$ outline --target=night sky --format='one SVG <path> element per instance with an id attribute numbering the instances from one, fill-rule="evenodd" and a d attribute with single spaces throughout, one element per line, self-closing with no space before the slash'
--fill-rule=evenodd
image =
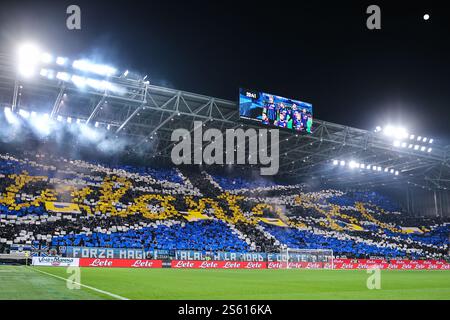
<path id="1" fill-rule="evenodd" d="M 217 1 L 19 1 L 1 1 L 0 14 L 0 51 L 13 50 L 22 40 L 31 40 L 55 54 L 71 57 L 94 57 L 124 70 L 128 69 L 149 75 L 150 81 L 155 84 L 222 98 L 235 100 L 240 86 L 311 102 L 314 106 L 314 116 L 320 119 L 370 130 L 387 123 L 404 125 L 413 133 L 449 141 L 450 61 L 450 13 L 443 4 L 424 1 L 416 4 L 410 1 L 369 2 L 361 1 L 272 1 L 270 5 L 260 1 Z M 366 29 L 366 9 L 369 4 L 379 4 L 382 12 L 382 29 L 373 31 Z M 66 28 L 66 7 L 71 4 L 80 5 L 82 30 L 72 32 Z M 422 20 L 425 13 L 431 14 L 430 21 Z"/>

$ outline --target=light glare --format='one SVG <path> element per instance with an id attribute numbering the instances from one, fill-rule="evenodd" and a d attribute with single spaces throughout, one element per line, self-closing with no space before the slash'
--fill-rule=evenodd
<path id="1" fill-rule="evenodd" d="M 111 66 L 98 64 L 93 63 L 87 60 L 75 60 L 72 65 L 74 69 L 77 69 L 82 71 L 89 72 L 105 76 L 110 76 L 115 74 L 117 70 Z"/>

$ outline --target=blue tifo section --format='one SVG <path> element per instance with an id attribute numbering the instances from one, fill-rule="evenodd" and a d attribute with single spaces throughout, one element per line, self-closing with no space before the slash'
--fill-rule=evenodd
<path id="1" fill-rule="evenodd" d="M 45 176 L 49 178 L 72 179 L 80 178 L 75 174 L 71 174 L 67 173 L 63 174 L 59 171 L 53 170 L 45 170 L 41 167 L 37 167 L 11 160 L 8 161 L 0 160 L 0 173 L 5 175 L 20 174 L 24 171 L 26 171 L 32 176 Z M 120 166 L 112 167 L 112 168 L 126 171 L 126 172 L 139 174 L 143 176 L 150 176 L 156 180 L 162 181 L 165 180 L 171 182 L 183 184 L 183 180 L 178 174 L 176 170 L 172 168 L 158 168 L 158 169 L 146 167 Z M 83 178 L 84 181 L 89 182 L 96 182 L 90 180 L 87 178 Z"/>
<path id="2" fill-rule="evenodd" d="M 49 215 L 49 214 L 45 209 L 43 206 L 37 206 L 39 207 L 33 206 L 27 207 L 16 210 L 13 211 L 8 209 L 8 207 L 2 204 L 0 204 L 0 215 L 4 215 L 15 216 L 21 217 L 29 215 Z"/>
<path id="3" fill-rule="evenodd" d="M 426 233 L 422 235 L 410 234 L 409 235 L 403 234 L 394 233 L 388 230 L 384 230 L 387 236 L 395 237 L 399 237 L 406 240 L 408 239 L 419 242 L 425 244 L 430 244 L 440 246 L 447 244 L 448 246 L 450 243 L 450 225 L 448 226 L 441 226 L 437 227 L 430 232 Z"/>
<path id="4" fill-rule="evenodd" d="M 198 221 L 196 222 L 186 223 L 184 227 L 180 224 L 176 224 L 169 227 L 164 225 L 160 225 L 156 227 L 146 227 L 139 230 L 130 230 L 126 232 L 118 232 L 109 234 L 97 233 L 88 236 L 84 234 L 74 235 L 67 235 L 53 238 L 52 245 L 69 246 L 103 247 L 122 248 L 162 249 L 169 250 L 175 249 L 188 250 L 224 250 L 232 252 L 248 252 L 249 248 L 246 242 L 242 240 L 224 223 L 220 221 Z"/>
<path id="5" fill-rule="evenodd" d="M 3 160 L 0 160 L 0 172 L 5 175 L 16 174 L 20 174 L 24 171 L 26 171 L 32 176 L 39 176 L 44 175 L 50 178 L 55 177 L 57 171 L 49 170 L 45 170 L 40 167 L 36 167 L 16 161 L 12 160 L 7 161 Z M 72 178 L 76 178 L 76 174 L 69 174 L 62 176 L 59 173 L 58 178 L 65 178 L 69 179 Z"/>
<path id="6" fill-rule="evenodd" d="M 342 196 L 337 196 L 329 198 L 328 200 L 330 203 L 335 204 L 342 206 L 354 206 L 355 202 L 359 202 L 368 203 L 375 205 L 387 211 L 394 212 L 400 210 L 399 206 L 388 198 L 376 192 L 355 192 Z"/>
<path id="7" fill-rule="evenodd" d="M 359 256 L 378 256 L 401 257 L 406 256 L 406 253 L 398 250 L 374 245 L 369 245 L 362 243 L 358 243 L 354 241 L 339 239 L 311 233 L 311 232 L 302 230 L 272 226 L 266 226 L 265 229 L 282 243 L 287 244 L 289 248 L 298 249 L 331 249 L 336 255 Z M 419 256 L 411 255 L 414 258 L 419 258 Z"/>

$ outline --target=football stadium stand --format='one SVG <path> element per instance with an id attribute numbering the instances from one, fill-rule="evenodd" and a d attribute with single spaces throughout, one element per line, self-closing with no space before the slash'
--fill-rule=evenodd
<path id="1" fill-rule="evenodd" d="M 294 185 L 280 184 L 272 180 L 252 179 L 242 174 L 235 176 L 183 168 L 149 168 L 129 166 L 108 166 L 103 164 L 63 158 L 54 155 L 36 152 L 24 154 L 0 154 L 0 253 L 8 252 L 13 245 L 25 245 L 63 252 L 63 248 L 74 247 L 131 248 L 150 250 L 186 250 L 216 252 L 279 252 L 285 248 L 300 249 L 332 249 L 336 257 L 355 258 L 373 258 L 445 259 L 448 255 L 450 223 L 444 218 L 420 218 L 407 215 L 394 200 L 373 191 L 347 191 L 331 189 L 314 190 L 306 185 Z"/>

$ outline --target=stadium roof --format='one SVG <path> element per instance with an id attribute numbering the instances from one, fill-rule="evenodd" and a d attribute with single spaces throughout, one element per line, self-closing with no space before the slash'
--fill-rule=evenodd
<path id="1" fill-rule="evenodd" d="M 101 126 L 109 126 L 111 134 L 125 136 L 135 141 L 133 150 L 159 161 L 170 161 L 170 154 L 172 145 L 171 134 L 174 129 L 181 128 L 193 130 L 193 121 L 202 121 L 205 128 L 215 128 L 222 129 L 257 126 L 242 122 L 239 118 L 237 102 L 207 96 L 178 90 L 151 85 L 143 79 L 131 79 L 125 76 L 109 77 L 108 82 L 122 89 L 119 94 L 109 90 L 97 90 L 88 87 L 81 89 L 72 83 L 38 76 L 31 79 L 22 79 L 17 74 L 14 59 L 7 55 L 0 54 L 0 102 L 3 107 L 46 113 L 54 117 L 69 117 L 91 123 L 97 122 Z M 315 119 L 312 135 L 300 135 L 287 131 L 280 131 L 280 167 L 279 174 L 306 180 L 317 179 L 321 182 L 333 185 L 337 184 L 350 187 L 368 187 L 409 184 L 429 189 L 450 189 L 450 146 L 443 141 L 436 141 L 431 145 L 427 145 L 427 151 L 431 146 L 433 151 L 423 152 L 413 148 L 394 146 L 393 139 L 372 131 L 364 130 Z M 370 170 L 338 165 L 341 161 L 363 163 L 383 170 Z M 400 172 L 397 176 L 382 172 L 386 169 Z M 61 103 L 65 94 L 68 98 L 65 104 Z"/>

